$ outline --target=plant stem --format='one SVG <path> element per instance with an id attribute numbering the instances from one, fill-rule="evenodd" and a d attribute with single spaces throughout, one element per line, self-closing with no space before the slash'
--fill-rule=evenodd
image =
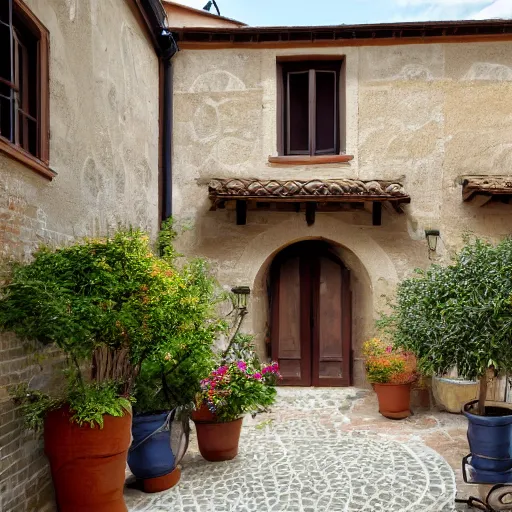
<path id="1" fill-rule="evenodd" d="M 224 364 L 231 348 L 240 329 L 243 321 L 248 312 L 246 308 L 244 308 L 240 310 L 239 315 L 239 319 L 238 324 L 234 333 L 231 338 L 225 351 L 223 352 L 222 357 L 222 363 Z"/>

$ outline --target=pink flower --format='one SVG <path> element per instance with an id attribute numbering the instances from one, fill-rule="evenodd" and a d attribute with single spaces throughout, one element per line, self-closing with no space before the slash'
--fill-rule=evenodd
<path id="1" fill-rule="evenodd" d="M 240 370 L 245 372 L 247 368 L 247 364 L 243 361 L 238 361 L 237 365 Z"/>
<path id="2" fill-rule="evenodd" d="M 229 369 L 225 366 L 221 366 L 217 371 L 217 374 L 220 376 L 222 376 L 226 374 L 228 370 Z"/>
<path id="3" fill-rule="evenodd" d="M 261 380 L 262 378 L 262 374 L 258 372 L 253 375 L 253 378 L 257 380 Z"/>
<path id="4" fill-rule="evenodd" d="M 386 353 L 391 353 L 393 349 L 392 346 L 387 346 L 386 349 Z"/>

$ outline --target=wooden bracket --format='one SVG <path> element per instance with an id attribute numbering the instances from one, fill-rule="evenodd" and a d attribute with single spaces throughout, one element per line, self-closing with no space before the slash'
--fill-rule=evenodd
<path id="1" fill-rule="evenodd" d="M 381 226 L 382 222 L 382 203 L 380 202 L 373 202 L 372 205 L 372 224 L 375 226 Z"/>
<path id="2" fill-rule="evenodd" d="M 236 224 L 239 225 L 246 225 L 247 219 L 247 201 L 241 200 L 236 200 Z"/>
<path id="3" fill-rule="evenodd" d="M 307 226 L 311 226 L 315 223 L 316 209 L 317 206 L 315 202 L 310 202 L 306 203 L 306 213 L 305 211 Z"/>

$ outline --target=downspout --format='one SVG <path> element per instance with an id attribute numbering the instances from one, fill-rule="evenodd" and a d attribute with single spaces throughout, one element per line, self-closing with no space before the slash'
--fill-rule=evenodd
<path id="1" fill-rule="evenodd" d="M 172 142 L 173 120 L 173 66 L 172 59 L 179 49 L 175 40 L 172 34 L 168 29 L 164 28 L 160 33 L 159 42 L 161 53 L 161 57 L 163 68 L 163 100 L 162 123 L 162 153 L 161 157 L 162 173 L 162 190 L 161 213 L 162 222 L 166 220 L 172 216 Z"/>

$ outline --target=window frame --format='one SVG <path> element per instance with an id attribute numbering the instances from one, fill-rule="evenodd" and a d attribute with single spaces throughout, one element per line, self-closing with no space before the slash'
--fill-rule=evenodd
<path id="1" fill-rule="evenodd" d="M 345 150 L 345 121 L 344 117 L 345 97 L 345 65 L 344 58 L 338 55 L 326 56 L 305 56 L 277 57 L 277 151 L 279 157 L 298 158 L 308 158 L 317 159 L 321 157 L 335 156 L 343 154 Z M 300 73 L 309 72 L 309 95 L 308 150 L 290 150 L 289 126 L 290 118 L 289 113 L 290 109 L 289 80 L 289 73 Z M 333 124 L 335 133 L 333 150 L 316 150 L 316 112 L 317 108 L 316 97 L 316 73 L 325 71 L 335 73 L 335 93 L 334 98 L 335 104 Z"/>
<path id="2" fill-rule="evenodd" d="M 36 73 L 37 81 L 36 89 L 37 133 L 37 155 L 34 155 L 19 145 L 0 135 L 0 151 L 42 175 L 50 179 L 57 174 L 49 168 L 49 67 L 49 32 L 45 27 L 22 0 L 11 0 L 12 13 L 16 12 L 17 17 L 22 20 L 25 29 L 33 34 L 37 41 Z M 18 109 L 16 109 L 15 117 L 12 124 L 18 123 Z M 14 27 L 11 22 L 12 38 L 12 44 L 14 44 Z M 14 59 L 14 53 L 12 53 L 10 59 Z M 7 83 L 11 88 L 14 84 Z M 14 52 L 13 46 L 11 46 L 11 52 Z"/>

